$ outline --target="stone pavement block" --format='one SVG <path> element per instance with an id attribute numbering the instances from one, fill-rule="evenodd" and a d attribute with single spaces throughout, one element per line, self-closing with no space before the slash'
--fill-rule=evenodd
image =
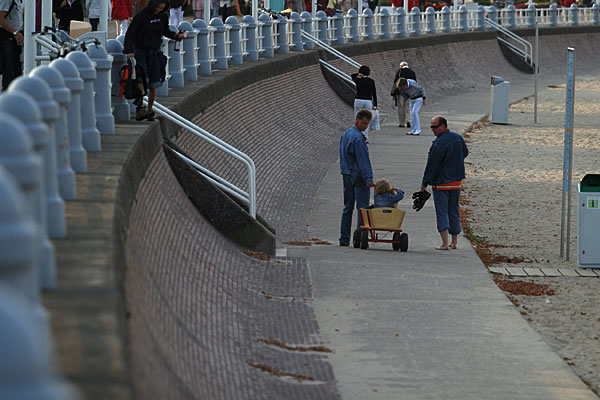
<path id="1" fill-rule="evenodd" d="M 558 271 L 564 276 L 574 277 L 578 277 L 580 276 L 574 269 L 570 268 L 559 268 Z"/>
<path id="2" fill-rule="evenodd" d="M 506 270 L 506 268 L 500 267 L 489 267 L 489 271 L 493 273 L 501 274 L 505 275 L 509 275 L 509 274 Z"/>
<path id="3" fill-rule="evenodd" d="M 558 269 L 552 268 L 542 268 L 541 270 L 544 274 L 545 276 L 550 277 L 555 277 L 562 276 Z"/>
<path id="4" fill-rule="evenodd" d="M 528 274 L 522 269 L 524 268 L 507 267 L 506 269 L 511 276 L 528 276 Z"/>
<path id="5" fill-rule="evenodd" d="M 544 276 L 544 275 L 540 269 L 538 268 L 523 268 L 523 269 L 528 276 Z"/>
<path id="6" fill-rule="evenodd" d="M 579 268 L 575 271 L 581 276 L 586 277 L 598 277 L 598 274 L 592 269 Z"/>

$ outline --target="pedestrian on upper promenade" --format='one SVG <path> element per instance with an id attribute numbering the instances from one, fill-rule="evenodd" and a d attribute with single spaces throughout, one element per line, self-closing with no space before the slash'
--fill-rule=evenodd
<path id="1" fill-rule="evenodd" d="M 376 88 L 374 80 L 369 77 L 370 73 L 370 67 L 363 65 L 359 68 L 358 72 L 351 75 L 352 80 L 356 83 L 356 95 L 354 103 L 354 114 L 356 118 L 359 111 L 364 109 L 366 110 L 373 111 L 377 110 L 377 99 Z M 362 134 L 368 139 L 368 134 L 369 128 L 367 127 Z"/>
<path id="2" fill-rule="evenodd" d="M 374 187 L 372 170 L 368 148 L 366 141 L 362 133 L 368 126 L 372 118 L 371 112 L 367 110 L 360 110 L 357 115 L 353 126 L 345 131 L 340 140 L 339 150 L 340 154 L 340 169 L 343 180 L 343 188 L 344 206 L 342 214 L 339 241 L 340 246 L 348 246 L 350 242 L 353 211 L 356 206 L 357 211 L 357 229 L 359 229 L 361 224 L 360 219 L 360 213 L 358 210 L 369 206 L 370 196 L 370 188 Z"/>
<path id="3" fill-rule="evenodd" d="M 58 29 L 62 30 L 70 34 L 70 21 L 84 21 L 84 17 L 83 6 L 81 0 L 55 0 L 53 4 L 53 10 L 58 20 Z"/>
<path id="4" fill-rule="evenodd" d="M 23 26 L 22 11 L 23 0 L 0 0 L 0 66 L 2 66 L 2 90 L 5 91 L 13 80 L 22 74 L 22 69 L 20 57 L 24 42 L 24 37 L 22 31 Z"/>
<path id="5" fill-rule="evenodd" d="M 128 22 L 132 17 L 133 14 L 132 9 L 132 0 L 112 0 L 111 2 L 113 8 L 111 18 L 115 21 L 117 28 L 116 30 L 117 36 L 124 35 L 126 34 Z"/>
<path id="6" fill-rule="evenodd" d="M 420 135 L 421 132 L 419 116 L 418 114 L 422 106 L 426 104 L 426 97 L 424 89 L 418 85 L 416 81 L 412 79 L 400 78 L 399 83 L 400 88 L 409 98 L 409 106 L 412 124 L 411 131 L 407 132 L 407 135 Z"/>
<path id="7" fill-rule="evenodd" d="M 136 62 L 144 71 L 146 80 L 149 88 L 147 110 L 141 103 L 137 103 L 136 120 L 140 121 L 144 119 L 152 121 L 154 116 L 152 108 L 157 92 L 157 88 L 160 87 L 166 76 L 166 58 L 161 49 L 163 35 L 171 39 L 179 41 L 183 39 L 183 33 L 175 33 L 169 29 L 168 14 L 164 11 L 168 4 L 167 0 L 150 0 L 149 4 L 134 16 L 125 36 L 123 52 L 130 57 L 135 57 Z"/>
<path id="8" fill-rule="evenodd" d="M 170 18 L 169 23 L 174 26 L 177 27 L 183 20 L 184 13 L 183 9 L 187 4 L 187 0 L 170 0 L 170 10 L 169 8 Z"/>
<path id="9" fill-rule="evenodd" d="M 431 129 L 436 138 L 430 148 L 420 190 L 425 191 L 428 184 L 432 186 L 438 231 L 441 237 L 442 243 L 437 249 L 441 250 L 456 249 L 458 235 L 461 231 L 459 212 L 459 201 L 461 190 L 461 183 L 465 176 L 464 159 L 470 154 L 462 137 L 448 129 L 447 120 L 442 116 L 434 116 L 431 121 Z M 448 242 L 448 233 L 452 236 L 450 244 Z"/>
<path id="10" fill-rule="evenodd" d="M 406 120 L 406 116 L 409 111 L 409 96 L 400 88 L 399 81 L 400 78 L 412 79 L 417 82 L 416 74 L 408 65 L 407 61 L 402 61 L 399 65 L 399 69 L 397 70 L 394 78 L 395 98 L 395 102 L 397 105 L 397 111 L 399 124 L 398 127 L 411 127 L 411 122 Z"/>
<path id="11" fill-rule="evenodd" d="M 404 198 L 404 191 L 394 186 L 390 185 L 389 181 L 385 178 L 381 178 L 375 183 L 374 206 L 375 208 L 380 207 L 397 207 L 397 203 Z"/>
<path id="12" fill-rule="evenodd" d="M 88 14 L 88 19 L 91 26 L 91 31 L 97 31 L 100 21 L 100 0 L 89 0 L 85 2 Z M 111 13 L 112 11 L 110 2 L 108 5 L 108 13 L 105 18 L 108 22 L 111 18 Z"/>

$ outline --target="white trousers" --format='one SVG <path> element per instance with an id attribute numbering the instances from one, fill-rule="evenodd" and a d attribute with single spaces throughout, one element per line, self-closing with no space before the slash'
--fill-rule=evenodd
<path id="1" fill-rule="evenodd" d="M 183 21 L 183 10 L 181 6 L 179 7 L 171 8 L 170 11 L 170 17 L 169 24 L 178 27 L 178 24 Z"/>
<path id="2" fill-rule="evenodd" d="M 365 109 L 371 112 L 373 107 L 372 100 L 356 99 L 355 98 L 354 105 L 354 118 L 355 116 L 355 119 L 357 114 L 360 110 Z M 368 138 L 368 134 L 369 128 L 368 126 L 362 133 L 365 138 Z"/>
<path id="3" fill-rule="evenodd" d="M 423 98 L 411 99 L 410 102 L 410 113 L 412 122 L 411 129 L 411 133 L 421 133 L 420 122 L 418 114 L 422 106 Z"/>

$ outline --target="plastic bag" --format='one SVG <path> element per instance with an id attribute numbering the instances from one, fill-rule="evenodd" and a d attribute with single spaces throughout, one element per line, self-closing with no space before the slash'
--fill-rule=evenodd
<path id="1" fill-rule="evenodd" d="M 370 124 L 370 129 L 377 131 L 378 131 L 381 129 L 380 127 L 379 110 L 373 110 L 372 115 L 373 113 L 373 118 Z"/>

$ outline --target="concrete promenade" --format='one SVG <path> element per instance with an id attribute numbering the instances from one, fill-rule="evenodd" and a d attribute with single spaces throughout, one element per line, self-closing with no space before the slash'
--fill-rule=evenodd
<path id="1" fill-rule="evenodd" d="M 371 133 L 369 149 L 376 179 L 384 177 L 407 193 L 398 205 L 407 212 L 402 228 L 409 234 L 409 248 L 407 253 L 394 252 L 389 244 L 371 243 L 368 250 L 337 246 L 342 205 L 342 190 L 338 164 L 332 165 L 321 184 L 312 209 L 309 236 L 329 241 L 333 246 L 289 247 L 288 256 L 307 257 L 313 288 L 314 306 L 324 344 L 335 352 L 329 357 L 337 380 L 337 388 L 344 400 L 373 399 L 592 399 L 597 398 L 527 323 L 508 299 L 498 288 L 466 238 L 460 235 L 458 250 L 436 251 L 440 239 L 435 227 L 435 216 L 432 198 L 418 214 L 412 208 L 411 194 L 419 188 L 429 146 L 434 137 L 429 128 L 430 118 L 438 113 L 447 116 L 451 130 L 461 133 L 489 111 L 489 91 L 479 91 L 426 105 L 421 111 L 422 134 L 418 137 L 404 135 L 407 129 L 398 128 L 395 112 L 389 113 L 380 133 Z M 533 93 L 533 80 L 512 84 L 511 102 Z M 551 82 L 543 79 L 539 87 Z"/>

